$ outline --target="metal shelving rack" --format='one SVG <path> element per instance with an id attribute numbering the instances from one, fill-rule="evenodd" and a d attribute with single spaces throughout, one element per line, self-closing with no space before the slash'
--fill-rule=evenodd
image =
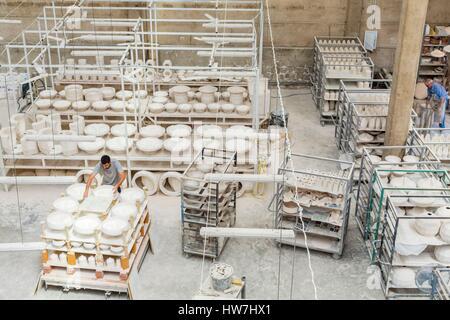
<path id="1" fill-rule="evenodd" d="M 359 141 L 358 136 L 362 133 L 367 133 L 377 135 L 385 133 L 385 127 L 390 97 L 390 90 L 391 80 L 371 80 L 367 82 L 369 88 L 361 88 L 355 87 L 353 82 L 350 82 L 341 80 L 339 94 L 337 109 L 337 118 L 335 132 L 336 143 L 340 151 L 344 153 L 348 153 L 355 157 L 359 158 L 362 154 L 359 150 L 366 146 L 371 146 L 383 144 L 385 140 L 379 141 L 363 142 Z M 374 124 L 383 123 L 382 127 L 376 129 L 368 128 L 372 121 Z M 381 114 L 376 114 L 371 110 L 384 108 L 385 113 Z M 360 126 L 365 123 L 364 127 Z M 382 86 L 386 88 L 379 88 Z"/>
<path id="2" fill-rule="evenodd" d="M 249 97 L 246 102 L 251 104 L 251 113 L 245 116 L 221 113 L 159 114 L 105 111 L 61 112 L 63 125 L 75 115 L 85 116 L 86 122 L 133 123 L 139 127 L 148 123 L 165 125 L 179 123 L 191 124 L 202 121 L 227 126 L 236 124 L 251 125 L 257 131 L 269 110 L 270 93 L 267 87 L 267 79 L 263 78 L 261 72 L 264 19 L 264 2 L 259 0 L 220 0 L 213 3 L 206 0 L 155 0 L 150 2 L 141 0 L 120 1 L 116 0 L 79 0 L 73 5 L 51 5 L 43 7 L 43 14 L 14 41 L 6 46 L 6 63 L 0 67 L 8 73 L 25 72 L 33 79 L 42 81 L 47 88 L 59 91 L 64 85 L 81 84 L 85 87 L 111 86 L 119 90 L 131 90 L 134 96 L 143 89 L 149 93 L 176 85 L 189 85 L 194 87 L 213 85 L 223 88 L 236 85 L 247 86 Z M 26 168 L 85 169 L 86 160 L 82 165 L 67 165 L 64 156 L 49 157 L 38 155 L 28 159 L 20 155 L 6 156 L 2 154 L 2 162 L 18 161 L 18 165 L 27 160 Z M 125 152 L 117 156 L 126 161 L 126 168 L 131 171 L 138 160 L 141 164 L 140 168 L 154 169 L 153 166 L 144 165 L 139 154 Z M 54 113 L 53 108 L 48 111 L 36 110 L 34 103 L 39 98 L 32 93 L 30 99 L 31 104 L 26 112 L 33 116 L 37 114 Z M 159 162 L 166 155 L 148 156 L 150 162 Z M 192 65 L 193 56 L 199 57 L 202 65 Z M 118 11 L 127 12 L 127 18 L 115 17 Z M 83 58 L 86 63 L 72 63 L 74 58 Z M 179 17 L 189 11 L 195 18 Z M 168 161 L 162 160 L 165 164 L 156 168 L 166 170 Z M 176 57 L 169 63 L 169 54 L 176 52 Z M 90 156 L 80 153 L 78 158 L 85 157 L 88 161 Z M 181 24 L 190 28 L 180 30 Z M 45 165 L 50 161 L 55 163 L 51 166 Z M 196 29 L 201 28 L 201 32 L 189 30 Z M 9 174 L 6 167 L 3 175 Z"/>
<path id="3" fill-rule="evenodd" d="M 320 119 L 322 126 L 326 123 L 334 122 L 336 115 L 336 103 L 338 99 L 339 84 L 339 80 L 343 79 L 358 82 L 363 82 L 373 79 L 374 73 L 374 65 L 371 59 L 367 57 L 367 52 L 359 39 L 354 37 L 344 37 L 340 38 L 334 37 L 315 37 L 314 54 L 314 68 L 311 79 L 313 99 L 320 113 Z M 370 76 L 366 71 L 370 70 Z"/>
<path id="4" fill-rule="evenodd" d="M 295 230 L 296 239 L 275 239 L 281 244 L 293 245 L 305 248 L 305 243 L 300 215 L 304 219 L 305 225 L 304 231 L 307 235 L 309 249 L 330 253 L 337 259 L 341 257 L 344 249 L 345 238 L 347 230 L 351 199 L 351 192 L 353 181 L 353 163 L 326 158 L 297 154 L 292 154 L 295 169 L 293 174 L 289 167 L 289 159 L 285 159 L 284 163 L 279 170 L 279 174 L 285 177 L 283 182 L 276 183 L 276 193 L 273 200 L 275 205 L 275 228 Z M 297 209 L 297 213 L 285 212 L 285 206 L 293 207 Z M 302 209 L 297 207 L 296 196 Z"/>
<path id="5" fill-rule="evenodd" d="M 221 253 L 229 238 L 221 237 L 217 238 L 215 237 L 205 238 L 200 235 L 200 229 L 203 227 L 234 227 L 236 219 L 236 201 L 237 183 L 233 182 L 207 182 L 195 174 L 196 170 L 195 168 L 197 161 L 213 161 L 215 165 L 212 173 L 234 173 L 237 165 L 237 153 L 220 150 L 203 148 L 183 174 L 181 188 L 181 214 L 182 236 L 182 251 L 186 254 L 203 255 L 212 258 L 217 258 Z M 191 187 L 194 182 L 195 188 Z"/>
<path id="6" fill-rule="evenodd" d="M 450 268 L 436 268 L 433 272 L 433 286 L 432 299 L 435 300 L 446 300 L 446 301 L 450 300 Z"/>
<path id="7" fill-rule="evenodd" d="M 393 199 L 399 196 L 389 195 L 384 209 L 385 222 L 383 228 L 379 253 L 377 257 L 377 262 L 381 271 L 381 283 L 383 292 L 388 299 L 417 298 L 430 299 L 430 294 L 418 287 L 416 279 L 404 284 L 400 285 L 393 283 L 392 278 L 392 272 L 397 268 L 407 268 L 417 273 L 422 267 L 431 268 L 437 270 L 437 268 L 450 267 L 445 263 L 439 262 L 433 252 L 436 247 L 448 245 L 438 235 L 430 238 L 426 241 L 422 240 L 419 246 L 413 245 L 408 245 L 405 241 L 404 235 L 414 233 L 414 223 L 440 220 L 442 224 L 450 222 L 450 217 L 434 216 L 404 216 L 399 213 L 398 206 L 393 204 Z M 424 198 L 429 197 L 436 198 L 440 198 L 445 202 L 450 203 L 450 193 L 447 188 L 442 195 L 426 195 L 416 196 L 412 198 Z M 402 255 L 398 252 L 405 254 L 417 250 L 422 252 L 418 255 Z M 426 208 L 432 212 L 438 208 Z M 431 292 L 433 280 L 429 284 Z"/>
<path id="8" fill-rule="evenodd" d="M 430 55 L 431 52 L 436 49 L 443 51 L 444 47 L 450 45 L 450 35 L 427 34 L 427 28 L 433 28 L 433 26 L 427 25 L 424 30 L 423 40 L 422 43 L 421 58 L 418 70 L 418 82 L 425 80 L 427 78 L 437 79 L 440 82 L 446 87 L 448 86 L 447 71 L 448 73 L 448 54 L 441 58 L 435 58 Z M 446 27 L 450 26 L 447 22 L 444 24 L 440 24 L 438 25 Z M 436 71 L 437 68 L 441 68 L 440 70 Z"/>
<path id="9" fill-rule="evenodd" d="M 367 247 L 369 255 L 372 261 L 375 259 L 380 237 L 380 232 L 383 222 L 380 218 L 383 216 L 381 210 L 386 200 L 385 196 L 396 192 L 403 192 L 404 190 L 388 187 L 380 176 L 380 172 L 385 172 L 384 176 L 397 174 L 398 176 L 412 174 L 410 175 L 419 174 L 425 177 L 434 177 L 442 182 L 445 187 L 450 183 L 450 179 L 445 170 L 440 170 L 441 164 L 429 148 L 425 146 L 404 146 L 400 147 L 389 147 L 365 148 L 361 160 L 360 172 L 356 196 L 356 202 L 355 215 L 356 221 Z M 400 168 L 391 168 L 396 165 L 386 161 L 374 162 L 374 155 L 384 156 L 392 152 L 401 152 L 403 156 L 408 155 L 415 156 L 420 160 L 417 162 L 411 162 L 406 165 L 417 167 L 413 170 L 403 170 Z"/>

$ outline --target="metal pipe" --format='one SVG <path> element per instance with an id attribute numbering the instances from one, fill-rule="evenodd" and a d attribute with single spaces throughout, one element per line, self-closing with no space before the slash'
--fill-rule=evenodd
<path id="1" fill-rule="evenodd" d="M 80 142 L 93 142 L 97 141 L 95 136 L 91 136 L 69 135 L 37 135 L 27 134 L 25 135 L 24 136 L 24 140 L 27 141 L 59 141 Z"/>
<path id="2" fill-rule="evenodd" d="M 22 22 L 22 20 L 4 19 L 0 19 L 0 24 L 21 24 Z"/>
<path id="3" fill-rule="evenodd" d="M 14 176 L 16 177 L 8 176 L 0 176 L 0 184 L 15 185 L 66 185 L 76 183 L 77 181 L 75 176 Z"/>
<path id="4" fill-rule="evenodd" d="M 204 176 L 204 180 L 210 182 L 237 182 L 235 181 L 244 182 L 284 182 L 284 175 L 272 175 L 250 174 L 225 174 L 213 173 L 209 173 Z"/>
<path id="5" fill-rule="evenodd" d="M 71 53 L 72 56 L 81 57 L 89 57 L 93 56 L 94 57 L 98 56 L 113 57 L 120 57 L 123 55 L 124 51 L 116 51 L 110 50 L 112 51 L 106 50 L 93 50 L 89 51 L 79 50 L 73 50 Z"/>
<path id="6" fill-rule="evenodd" d="M 253 52 L 241 52 L 217 50 L 215 52 L 211 51 L 198 51 L 196 55 L 204 57 L 209 57 L 212 55 L 215 57 L 243 57 L 241 58 L 251 57 L 254 55 Z"/>
<path id="7" fill-rule="evenodd" d="M 271 238 L 273 239 L 288 238 L 292 239 L 295 238 L 295 234 L 293 230 L 279 229 L 274 229 L 240 228 L 230 228 L 208 227 L 202 227 L 200 230 L 200 235 L 204 237 L 222 237 L 245 238 Z"/>

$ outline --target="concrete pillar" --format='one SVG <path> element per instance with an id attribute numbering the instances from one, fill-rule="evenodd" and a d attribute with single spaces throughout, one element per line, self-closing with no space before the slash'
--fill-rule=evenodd
<path id="1" fill-rule="evenodd" d="M 418 66 L 420 61 L 423 32 L 427 14 L 428 0 L 409 0 L 407 1 L 402 1 L 402 7 L 398 40 L 398 46 L 396 52 L 394 71 L 393 85 L 391 94 L 385 141 L 385 146 L 400 146 L 405 145 L 409 130 L 410 120 L 414 97 Z"/>
<path id="2" fill-rule="evenodd" d="M 363 0 L 347 0 L 347 13 L 345 31 L 345 36 L 360 36 L 361 26 L 362 22 L 363 10 L 364 9 Z"/>

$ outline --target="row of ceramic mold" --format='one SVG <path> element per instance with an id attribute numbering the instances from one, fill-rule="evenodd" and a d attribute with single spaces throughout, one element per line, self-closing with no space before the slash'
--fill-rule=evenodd
<path id="1" fill-rule="evenodd" d="M 429 294 L 419 290 L 416 280 L 419 272 L 424 268 L 450 267 L 450 194 L 447 189 L 447 193 L 435 198 L 436 194 L 431 195 L 434 200 L 428 202 L 426 197 L 431 194 L 419 195 L 409 198 L 414 202 L 422 205 L 413 207 L 402 205 L 398 199 L 399 195 L 389 195 L 385 207 L 385 220 L 378 257 L 381 272 L 382 288 L 387 298 L 406 297 L 420 297 L 429 298 Z M 431 289 L 432 283 L 426 282 L 422 284 L 422 289 L 426 288 Z M 448 204 L 439 207 L 437 202 Z M 427 207 L 426 202 L 433 203 Z"/>
<path id="2" fill-rule="evenodd" d="M 197 154 L 203 147 L 216 148 L 223 148 L 244 155 L 250 151 L 254 145 L 253 141 L 257 139 L 254 130 L 248 127 L 239 125 L 232 126 L 226 129 L 216 125 L 204 125 L 196 127 L 194 131 L 190 125 L 171 125 L 166 128 L 158 125 L 150 125 L 138 128 L 132 123 L 118 124 L 111 127 L 104 123 L 85 124 L 84 118 L 80 116 L 74 117 L 74 122 L 69 124 L 70 130 L 62 130 L 62 124 L 59 115 L 55 113 L 49 116 L 37 115 L 38 121 L 32 122 L 26 114 L 18 114 L 13 117 L 12 123 L 18 126 L 2 128 L 0 132 L 1 143 L 3 151 L 8 154 L 31 156 L 40 153 L 46 155 L 63 155 L 68 156 L 75 155 L 81 151 L 90 154 L 96 154 L 105 148 L 116 153 L 124 153 L 126 149 L 139 151 L 148 154 L 154 154 L 163 149 L 171 154 L 187 152 L 192 150 Z M 95 141 L 78 142 L 74 141 L 35 141 L 26 139 L 28 135 L 48 136 L 71 135 L 83 135 L 95 137 Z M 279 138 L 278 134 L 267 134 L 267 139 L 275 143 Z"/>
<path id="3" fill-rule="evenodd" d="M 138 171 L 133 175 L 132 184 L 133 187 L 145 188 L 148 195 L 155 195 L 158 191 L 167 196 L 180 196 L 182 187 L 183 177 L 181 173 L 172 171 L 162 172 Z M 185 183 L 190 192 L 197 192 L 207 183 L 204 179 L 205 174 L 213 172 L 220 172 L 226 164 L 223 161 L 210 159 L 211 158 L 196 158 L 193 165 L 193 170 L 189 174 L 189 182 Z M 237 185 L 237 197 L 241 197 L 247 192 L 253 191 L 253 183 L 247 183 L 239 182 Z"/>
<path id="4" fill-rule="evenodd" d="M 63 91 L 58 92 L 52 89 L 42 91 L 35 103 L 38 110 L 47 110 L 52 107 L 58 111 L 67 111 L 70 109 L 77 112 L 82 112 L 90 110 L 101 112 L 109 110 L 116 112 L 121 112 L 125 111 L 142 114 L 150 113 L 154 114 L 158 114 L 163 112 L 174 113 L 178 112 L 184 114 L 193 112 L 198 113 L 215 113 L 222 112 L 226 114 L 235 113 L 241 115 L 245 115 L 249 113 L 251 108 L 250 103 L 246 100 L 248 93 L 246 89 L 242 87 L 228 87 L 227 91 L 219 92 L 217 87 L 209 86 L 205 86 L 201 87 L 196 91 L 186 86 L 176 86 L 172 87 L 167 91 L 156 91 L 151 97 L 146 90 L 138 90 L 134 92 L 129 90 L 121 90 L 116 92 L 114 87 L 93 88 L 85 89 L 80 85 L 67 85 Z"/>
<path id="5" fill-rule="evenodd" d="M 56 73 L 56 80 L 60 82 L 84 81 L 99 82 L 120 83 L 122 77 L 119 65 L 119 60 L 115 59 L 110 59 L 109 63 L 105 65 L 103 56 L 96 56 L 96 64 L 92 64 L 88 63 L 87 59 L 78 59 L 77 64 L 73 58 L 67 58 L 64 67 L 59 68 Z M 129 59 L 124 59 L 124 78 L 142 82 L 151 82 L 157 80 L 164 82 L 169 82 L 179 80 L 183 81 L 190 80 L 196 80 L 194 71 L 190 70 L 179 70 L 175 72 L 171 69 L 173 63 L 169 60 L 164 60 L 162 64 L 162 68 L 152 68 L 155 63 L 151 60 L 143 61 L 138 59 L 135 63 Z"/>
<path id="6" fill-rule="evenodd" d="M 387 105 L 390 101 L 390 92 L 378 92 L 375 88 L 372 92 L 369 87 L 369 90 L 365 90 L 361 92 L 352 92 L 348 93 L 350 100 L 355 103 L 366 103 Z M 365 86 L 364 89 L 366 89 Z"/>
<path id="7" fill-rule="evenodd" d="M 326 66 L 325 68 L 327 77 L 332 78 L 330 77 L 337 78 L 335 77 L 344 78 L 351 78 L 355 77 L 372 78 L 372 69 L 368 66 L 364 66 L 365 61 L 363 61 L 363 64 L 350 65 L 346 65 L 340 66 L 341 65 L 331 66 Z"/>
<path id="8" fill-rule="evenodd" d="M 365 148 L 362 158 L 356 198 L 356 208 L 355 213 L 357 222 L 368 248 L 370 257 L 374 261 L 379 245 L 380 236 L 384 222 L 384 210 L 387 195 L 404 195 L 396 200 L 403 201 L 395 204 L 412 207 L 419 206 L 431 206 L 431 201 L 436 200 L 435 206 L 446 206 L 441 200 L 442 194 L 447 192 L 450 179 L 445 171 L 440 169 L 441 163 L 426 146 L 411 146 L 409 147 L 387 147 Z M 436 190 L 430 193 L 437 198 L 431 196 L 424 198 L 422 202 L 416 198 L 408 199 L 420 195 L 428 195 L 428 189 Z M 405 154 L 402 158 L 392 155 L 385 155 L 391 152 L 399 152 Z M 375 151 L 380 151 L 381 156 L 374 155 Z"/>
<path id="9" fill-rule="evenodd" d="M 441 161 L 446 161 L 450 160 L 450 129 L 440 128 L 426 128 L 428 129 L 415 128 L 414 132 L 419 139 L 419 143 L 426 145 L 430 148 Z"/>
<path id="10" fill-rule="evenodd" d="M 138 242 L 147 231 L 149 226 L 149 213 L 147 207 L 147 196 L 145 190 L 136 187 L 123 189 L 117 200 L 113 190 L 113 186 L 103 185 L 90 190 L 88 197 L 84 199 L 85 184 L 77 183 L 67 188 L 64 195 L 53 202 L 53 211 L 48 214 L 42 229 L 41 236 L 46 245 L 42 258 L 44 267 L 50 268 L 59 267 L 79 269 L 98 270 L 112 272 L 128 272 L 136 251 L 136 246 Z"/>
<path id="11" fill-rule="evenodd" d="M 286 184 L 290 187 L 295 188 L 305 189 L 318 192 L 327 193 L 342 197 L 346 191 L 346 182 L 335 179 L 338 178 L 344 178 L 347 174 L 347 172 L 342 170 L 334 171 L 322 171 L 317 169 L 305 168 L 304 171 L 306 173 L 287 174 Z"/>

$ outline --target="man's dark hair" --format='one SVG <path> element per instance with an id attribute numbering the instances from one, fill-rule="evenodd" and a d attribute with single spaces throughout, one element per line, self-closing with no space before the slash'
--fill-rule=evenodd
<path id="1" fill-rule="evenodd" d="M 107 164 L 111 162 L 111 160 L 109 156 L 107 155 L 103 155 L 101 158 L 101 163 L 103 164 Z"/>

